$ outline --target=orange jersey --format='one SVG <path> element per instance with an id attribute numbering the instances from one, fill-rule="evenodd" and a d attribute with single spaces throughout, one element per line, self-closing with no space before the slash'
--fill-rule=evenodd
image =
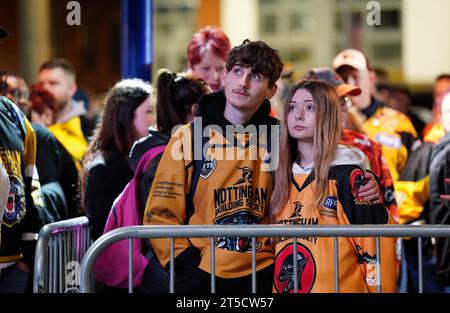
<path id="1" fill-rule="evenodd" d="M 221 132 L 211 130 L 205 148 L 209 157 L 203 161 L 201 172 L 194 194 L 190 195 L 193 178 L 193 164 L 192 133 L 195 133 L 195 122 L 193 130 L 191 125 L 182 127 L 171 138 L 160 161 L 149 195 L 144 216 L 144 225 L 182 225 L 186 223 L 192 225 L 260 224 L 266 213 L 272 189 L 272 173 L 269 169 L 269 156 L 266 143 L 270 136 L 263 132 L 258 132 L 258 136 L 252 137 L 247 133 L 237 131 L 228 138 Z M 218 237 L 215 243 L 215 275 L 224 278 L 236 278 L 251 274 L 252 269 L 251 238 Z M 175 243 L 175 257 L 191 246 L 200 250 L 201 259 L 199 268 L 211 273 L 210 259 L 211 260 L 209 238 L 176 238 Z M 256 249 L 257 271 L 273 264 L 274 259 L 269 238 L 257 238 Z M 209 124 L 207 118 L 220 113 L 220 106 L 226 103 L 223 95 L 210 95 L 201 99 L 218 102 L 210 103 L 200 102 L 199 107 L 209 112 L 204 117 L 205 125 Z M 170 260 L 169 239 L 152 239 L 151 243 L 158 258 L 164 267 Z M 275 125 L 278 121 L 268 117 L 270 106 L 267 100 L 256 114 L 266 126 Z M 193 215 L 189 218 L 186 213 L 191 197 L 195 209 Z M 217 116 L 214 122 L 223 126 L 228 122 Z"/>
<path id="2" fill-rule="evenodd" d="M 394 220 L 383 206 L 366 202 L 355 195 L 363 180 L 363 173 L 361 169 L 353 165 L 339 165 L 331 168 L 328 195 L 320 208 L 311 207 L 315 196 L 314 187 L 315 181 L 308 184 L 308 180 L 313 180 L 306 174 L 294 174 L 290 198 L 286 206 L 276 221 L 277 224 L 308 224 L 331 225 L 374 224 L 395 224 Z M 339 280 L 340 292 L 376 292 L 378 283 L 375 238 L 340 237 L 338 241 L 339 265 Z M 297 238 L 297 252 L 298 284 L 300 293 L 335 292 L 334 277 L 334 238 L 320 237 Z M 274 292 L 294 293 L 293 260 L 293 251 L 292 238 L 275 238 L 275 249 L 276 255 L 274 279 Z M 382 292 L 396 292 L 396 267 L 395 238 L 381 238 L 381 276 Z"/>

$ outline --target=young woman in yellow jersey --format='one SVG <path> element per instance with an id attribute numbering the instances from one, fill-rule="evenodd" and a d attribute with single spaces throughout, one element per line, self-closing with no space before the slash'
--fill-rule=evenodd
<path id="1" fill-rule="evenodd" d="M 281 139 L 280 146 L 285 149 L 280 155 L 279 166 L 275 174 L 274 190 L 271 196 L 269 218 L 271 223 L 284 224 L 317 224 L 322 225 L 383 224 L 394 223 L 388 211 L 381 205 L 364 199 L 358 195 L 358 190 L 367 180 L 364 176 L 367 160 L 364 154 L 358 149 L 339 144 L 341 131 L 339 100 L 333 87 L 319 80 L 303 80 L 293 87 L 287 99 L 281 124 Z M 340 237 L 338 241 L 339 249 L 339 280 L 340 292 L 367 292 L 376 291 L 380 280 L 377 276 L 377 262 L 374 238 Z M 333 238 L 321 237 L 298 238 L 296 248 L 299 292 L 335 292 L 333 245 Z M 276 258 L 274 277 L 274 291 L 290 293 L 294 292 L 294 282 L 293 247 L 292 238 L 274 238 Z M 396 288 L 396 262 L 394 245 L 395 239 L 384 237 L 381 241 L 381 283 L 383 292 L 394 292 Z"/>

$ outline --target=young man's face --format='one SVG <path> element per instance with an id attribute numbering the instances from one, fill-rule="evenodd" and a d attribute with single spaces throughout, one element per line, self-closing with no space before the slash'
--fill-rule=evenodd
<path id="1" fill-rule="evenodd" d="M 250 68 L 238 65 L 234 65 L 232 69 L 229 72 L 224 69 L 222 76 L 222 80 L 227 101 L 227 105 L 231 105 L 235 110 L 252 115 L 257 111 L 263 100 L 272 98 L 275 93 L 277 88 L 276 85 L 269 87 L 269 79 L 258 73 L 254 73 Z"/>
<path id="2" fill-rule="evenodd" d="M 76 85 L 73 77 L 67 73 L 61 68 L 55 68 L 51 69 L 45 69 L 39 72 L 38 77 L 38 83 L 42 85 L 44 89 L 52 93 L 55 98 L 58 110 L 64 108 L 76 91 Z"/>
<path id="3" fill-rule="evenodd" d="M 346 83 L 351 85 L 358 86 L 361 90 L 361 94 L 357 96 L 351 96 L 352 104 L 355 105 L 359 109 L 365 109 L 370 106 L 371 100 L 371 93 L 374 86 L 375 78 L 372 72 L 368 70 L 361 71 L 348 66 L 342 71 L 338 71 L 340 75 Z"/>

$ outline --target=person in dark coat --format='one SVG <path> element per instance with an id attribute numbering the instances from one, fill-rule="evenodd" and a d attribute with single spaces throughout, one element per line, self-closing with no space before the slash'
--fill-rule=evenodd
<path id="1" fill-rule="evenodd" d="M 81 194 L 82 204 L 92 226 L 91 236 L 94 240 L 102 235 L 110 209 L 115 199 L 122 191 L 134 174 L 129 164 L 129 152 L 134 141 L 148 134 L 148 129 L 151 122 L 152 105 L 151 100 L 151 85 L 139 79 L 127 79 L 117 83 L 110 91 L 107 97 L 105 108 L 92 140 L 88 147 L 83 163 L 81 174 Z"/>
<path id="2" fill-rule="evenodd" d="M 450 225 L 450 92 L 447 92 L 446 96 L 443 98 L 441 106 L 442 120 L 446 133 L 445 137 L 436 145 L 431 156 L 430 171 L 430 224 L 437 224 Z M 443 285 L 443 291 L 450 293 L 450 238 L 436 238 L 436 242 L 437 249 L 436 253 L 437 259 L 437 277 Z"/>

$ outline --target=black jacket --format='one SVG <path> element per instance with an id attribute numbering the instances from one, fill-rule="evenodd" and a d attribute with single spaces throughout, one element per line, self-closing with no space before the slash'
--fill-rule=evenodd
<path id="1" fill-rule="evenodd" d="M 439 224 L 450 225 L 450 201 L 441 199 L 440 195 L 450 195 L 450 183 L 445 184 L 445 179 L 450 179 L 450 133 L 446 133 L 448 134 L 438 143 L 434 149 L 431 157 L 430 172 L 430 222 L 433 224 Z M 437 269 L 438 278 L 447 285 L 450 284 L 450 238 L 437 238 L 437 256 L 438 260 Z"/>
<path id="2" fill-rule="evenodd" d="M 32 124 L 36 134 L 37 147 L 36 154 L 36 167 L 37 167 L 42 190 L 42 195 L 44 202 L 45 223 L 50 223 L 69 218 L 66 198 L 62 187 L 59 181 L 61 174 L 61 153 L 59 147 L 58 142 L 47 128 L 39 124 Z"/>
<path id="3" fill-rule="evenodd" d="M 134 171 L 142 156 L 150 149 L 157 146 L 166 145 L 169 141 L 171 135 L 161 133 L 155 130 L 149 129 L 149 135 L 135 142 L 130 153 L 130 162 Z M 158 165 L 161 159 L 163 153 L 162 153 L 150 160 L 150 161 L 146 168 L 142 179 L 139 183 L 139 209 L 142 219 L 145 209 L 145 207 L 150 190 L 151 186 L 153 182 Z"/>
<path id="4" fill-rule="evenodd" d="M 126 185 L 133 176 L 133 172 L 127 161 L 118 151 L 114 151 L 105 156 L 98 156 L 90 163 L 85 180 L 84 207 L 92 225 L 91 232 L 91 236 L 94 240 L 102 235 L 110 210 L 115 199 L 123 190 Z"/>

